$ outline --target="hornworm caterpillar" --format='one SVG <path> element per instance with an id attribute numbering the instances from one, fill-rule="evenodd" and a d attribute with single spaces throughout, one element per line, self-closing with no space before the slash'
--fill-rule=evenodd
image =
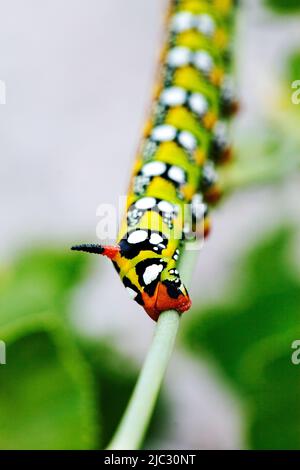
<path id="1" fill-rule="evenodd" d="M 231 44 L 236 4 L 235 0 L 173 0 L 170 5 L 166 23 L 167 32 L 150 114 L 134 167 L 128 195 L 126 219 L 122 225 L 115 246 L 79 245 L 71 249 L 105 255 L 111 259 L 130 296 L 142 306 L 153 320 L 157 320 L 162 311 L 174 309 L 181 313 L 191 308 L 191 301 L 177 269 L 178 260 L 189 231 L 198 230 L 198 235 L 206 235 L 209 230 L 208 207 L 220 197 L 216 166 L 229 159 L 231 152 L 227 130 L 228 120 L 237 107 L 230 75 L 231 61 Z M 182 215 L 187 205 L 190 211 L 190 225 L 188 228 Z"/>

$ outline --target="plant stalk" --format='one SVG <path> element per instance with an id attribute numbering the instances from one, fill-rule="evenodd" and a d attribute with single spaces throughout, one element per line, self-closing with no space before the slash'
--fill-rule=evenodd
<path id="1" fill-rule="evenodd" d="M 141 447 L 146 432 L 153 412 L 164 376 L 172 353 L 179 326 L 180 316 L 175 310 L 162 312 L 157 322 L 153 339 L 132 395 L 124 414 L 115 434 L 107 448 L 109 450 L 135 450 Z M 196 242 L 189 242 L 186 246 L 185 252 L 180 263 L 181 276 L 185 284 L 189 284 L 197 257 L 196 247 Z"/>

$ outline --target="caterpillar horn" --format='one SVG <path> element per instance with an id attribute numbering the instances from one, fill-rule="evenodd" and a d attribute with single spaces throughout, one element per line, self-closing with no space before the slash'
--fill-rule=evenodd
<path id="1" fill-rule="evenodd" d="M 121 249 L 117 246 L 104 246 L 97 244 L 80 244 L 82 245 L 78 245 L 71 247 L 71 250 L 76 251 L 80 251 L 95 254 L 100 254 L 104 256 L 106 256 L 111 259 L 114 259 L 117 255 Z"/>

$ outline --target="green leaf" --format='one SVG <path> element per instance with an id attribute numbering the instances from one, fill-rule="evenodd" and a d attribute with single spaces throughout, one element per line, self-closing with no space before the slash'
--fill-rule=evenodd
<path id="1" fill-rule="evenodd" d="M 269 8 L 273 11 L 280 14 L 290 14 L 300 12 L 300 8 L 299 1 L 297 0 L 264 0 L 264 2 L 265 6 Z"/>
<path id="2" fill-rule="evenodd" d="M 287 333 L 267 338 L 259 343 L 252 345 L 244 359 L 244 373 L 247 374 L 249 388 L 247 396 L 249 415 L 249 422 L 247 428 L 247 436 L 249 441 L 255 449 L 299 449 L 300 428 L 299 424 L 300 410 L 298 403 L 298 397 L 296 392 L 300 385 L 299 366 L 292 363 L 292 354 L 295 350 L 291 348 L 296 336 L 300 339 L 300 329 L 298 326 Z"/>
<path id="3" fill-rule="evenodd" d="M 258 387 L 253 397 L 255 397 L 255 412 L 250 423 L 248 431 L 249 435 L 248 438 L 255 449 L 269 449 L 273 450 L 280 449 L 299 449 L 300 443 L 300 412 L 298 392 L 300 385 L 299 367 L 291 363 L 291 354 L 289 347 L 291 343 L 289 341 L 284 343 L 282 349 L 277 350 L 263 366 L 261 372 L 261 380 L 263 380 L 263 386 Z"/>
<path id="4" fill-rule="evenodd" d="M 189 322 L 185 332 L 185 341 L 196 355 L 206 355 L 213 359 L 225 376 L 242 396 L 248 408 L 248 433 L 250 446 L 254 448 L 287 448 L 289 442 L 295 444 L 300 448 L 300 433 L 295 435 L 298 417 L 296 411 L 293 415 L 290 404 L 295 402 L 295 388 L 290 386 L 290 381 L 294 383 L 298 368 L 291 364 L 291 345 L 294 340 L 300 338 L 300 329 L 299 325 L 300 287 L 299 280 L 291 267 L 289 246 L 290 248 L 293 234 L 288 230 L 283 230 L 270 239 L 260 244 L 246 256 L 232 281 L 231 303 L 221 301 L 216 305 L 203 310 Z M 281 421 L 284 426 L 288 409 L 290 413 L 290 433 L 282 435 L 277 431 Z M 279 360 L 282 355 L 286 360 Z"/>
<path id="5" fill-rule="evenodd" d="M 66 251 L 54 249 L 36 250 L 22 255 L 11 267 L 2 270 L 0 278 L 0 339 L 6 343 L 6 365 L 0 366 L 0 449 L 83 449 L 95 447 L 96 427 L 94 410 L 96 406 L 91 371 L 77 348 L 72 334 L 63 323 L 65 311 L 71 290 L 82 277 L 87 263 L 85 258 Z"/>
<path id="6" fill-rule="evenodd" d="M 93 412 L 95 405 L 93 394 L 92 377 L 89 370 L 70 337 L 57 321 L 55 315 L 46 315 L 41 323 L 36 318 L 16 330 L 11 330 L 9 334 L 2 336 L 7 348 L 7 364 L 0 366 L 0 449 L 87 449 L 95 447 L 95 420 Z"/>

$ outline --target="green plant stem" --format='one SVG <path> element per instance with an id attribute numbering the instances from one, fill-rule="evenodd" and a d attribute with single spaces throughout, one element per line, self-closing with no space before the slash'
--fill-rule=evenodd
<path id="1" fill-rule="evenodd" d="M 166 370 L 171 356 L 177 333 L 179 327 L 180 315 L 175 311 L 168 311 L 161 314 L 156 325 L 153 340 L 147 355 L 139 377 L 132 395 L 123 417 L 112 440 L 107 448 L 110 450 L 134 450 L 139 449 L 142 443 L 152 415 Z M 188 243 L 180 265 L 183 280 L 186 284 L 191 279 L 192 273 L 197 258 L 196 243 Z"/>
<path id="2" fill-rule="evenodd" d="M 135 388 L 123 418 L 113 439 L 107 449 L 129 450 L 139 449 L 152 415 L 159 391 L 172 351 L 179 325 L 180 317 L 176 311 L 167 311 L 160 315 L 155 331 L 153 341 L 148 353 Z"/>

